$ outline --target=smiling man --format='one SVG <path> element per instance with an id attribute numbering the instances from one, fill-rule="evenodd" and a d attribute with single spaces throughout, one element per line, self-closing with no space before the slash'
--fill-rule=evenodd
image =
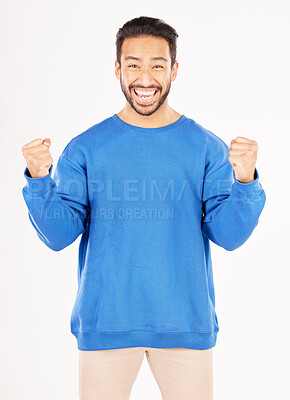
<path id="1" fill-rule="evenodd" d="M 128 399 L 145 354 L 164 400 L 213 400 L 213 349 L 216 343 L 219 326 L 215 308 L 215 296 L 210 246 L 212 242 L 228 251 L 233 251 L 245 243 L 257 225 L 266 200 L 256 167 L 258 145 L 256 141 L 240 136 L 233 139 L 229 146 L 219 137 L 190 118 L 173 110 L 167 103 L 172 83 L 177 77 L 176 45 L 177 31 L 162 20 L 148 17 L 139 17 L 127 22 L 117 33 L 115 71 L 126 100 L 125 106 L 118 114 L 114 114 L 71 139 L 61 154 L 52 178 L 53 160 L 49 151 L 51 140 L 38 138 L 22 146 L 22 152 L 27 164 L 24 173 L 26 183 L 23 192 L 30 220 L 40 240 L 53 251 L 59 251 L 73 243 L 81 235 L 78 263 L 78 289 L 71 317 L 71 331 L 77 340 L 79 352 L 79 391 L 81 400 Z"/>

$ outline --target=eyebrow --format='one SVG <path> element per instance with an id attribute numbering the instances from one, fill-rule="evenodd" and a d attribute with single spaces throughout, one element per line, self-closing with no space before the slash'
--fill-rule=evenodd
<path id="1" fill-rule="evenodd" d="M 141 61 L 144 59 L 132 56 L 127 56 L 126 58 L 125 56 L 125 61 L 130 60 L 137 60 Z M 165 58 L 161 56 L 157 57 L 154 57 L 150 59 L 153 60 L 161 60 L 167 62 L 169 61 Z"/>

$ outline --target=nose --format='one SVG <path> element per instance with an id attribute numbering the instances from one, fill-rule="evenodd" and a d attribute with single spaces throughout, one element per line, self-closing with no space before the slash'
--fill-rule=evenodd
<path id="1" fill-rule="evenodd" d="M 149 68 L 145 68 L 141 70 L 138 81 L 140 84 L 141 85 L 147 88 L 148 87 L 156 87 L 156 83 L 154 80 L 153 74 L 152 73 Z"/>

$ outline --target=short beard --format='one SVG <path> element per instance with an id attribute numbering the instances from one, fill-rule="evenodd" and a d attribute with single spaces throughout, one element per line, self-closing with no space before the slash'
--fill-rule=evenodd
<path id="1" fill-rule="evenodd" d="M 160 98 L 158 102 L 157 106 L 150 111 L 146 113 L 141 111 L 137 108 L 134 105 L 132 98 L 122 83 L 122 74 L 121 77 L 120 81 L 121 89 L 126 99 L 132 108 L 140 115 L 145 116 L 149 116 L 155 113 L 164 102 L 166 99 L 170 91 L 171 86 L 171 82 L 170 80 L 169 85 L 165 92 Z M 151 104 L 149 105 L 143 104 L 145 105 L 139 107 L 143 107 L 145 109 L 153 106 Z"/>

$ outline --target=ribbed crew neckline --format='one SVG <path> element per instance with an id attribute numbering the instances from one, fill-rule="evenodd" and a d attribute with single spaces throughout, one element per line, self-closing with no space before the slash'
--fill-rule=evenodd
<path id="1" fill-rule="evenodd" d="M 158 133 L 172 129 L 177 127 L 183 124 L 187 119 L 188 118 L 184 115 L 183 115 L 176 121 L 168 125 L 160 127 L 152 128 L 148 128 L 136 126 L 128 123 L 119 118 L 117 114 L 114 114 L 111 118 L 113 122 L 114 122 L 119 126 L 126 129 L 129 129 L 135 132 L 142 133 L 146 134 L 147 135 L 151 133 Z"/>

